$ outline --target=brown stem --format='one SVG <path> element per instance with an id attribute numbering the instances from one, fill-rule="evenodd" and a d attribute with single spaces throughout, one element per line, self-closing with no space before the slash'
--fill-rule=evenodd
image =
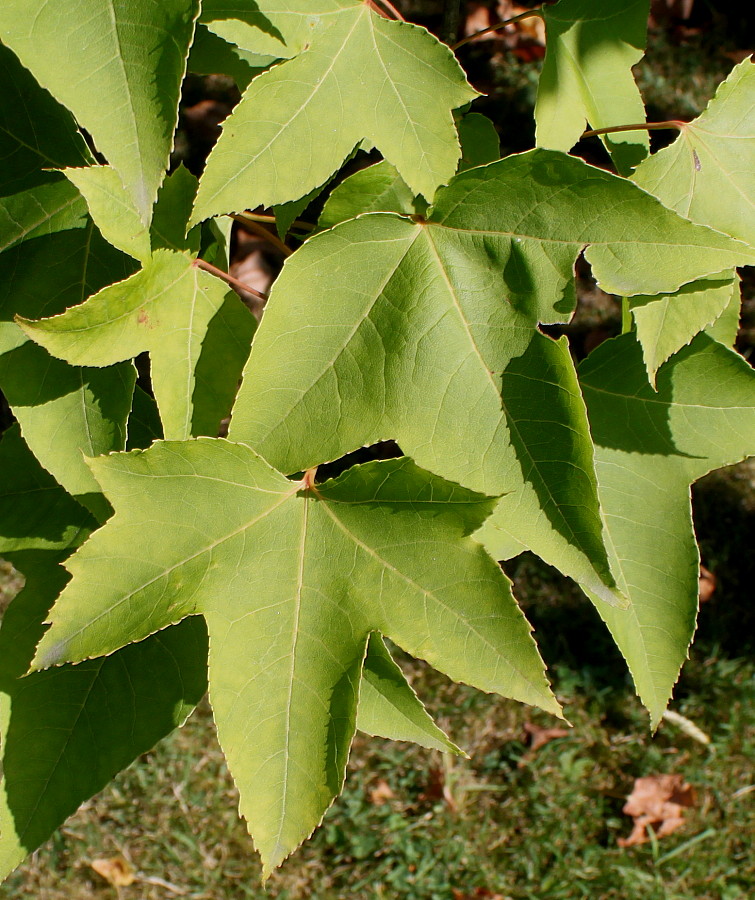
<path id="1" fill-rule="evenodd" d="M 677 129 L 681 131 L 688 124 L 679 120 L 669 120 L 665 121 L 652 123 L 642 123 L 623 125 L 603 128 L 586 131 L 581 135 L 581 139 L 599 135 L 638 130 L 654 130 Z"/>
<path id="2" fill-rule="evenodd" d="M 262 214 L 245 211 L 242 215 L 245 220 L 251 220 L 257 222 L 276 224 L 276 219 L 274 215 Z M 301 220 L 295 220 L 291 225 L 291 229 L 295 228 L 306 231 L 311 231 L 315 230 L 317 226 L 315 224 Z"/>
<path id="3" fill-rule="evenodd" d="M 378 0 L 378 2 L 390 12 L 396 20 L 405 21 L 404 17 L 400 12 L 393 4 L 390 0 Z"/>
<path id="4" fill-rule="evenodd" d="M 390 19 L 389 14 L 373 0 L 364 0 L 365 4 L 377 14 L 384 18 Z"/>
<path id="5" fill-rule="evenodd" d="M 492 32 L 500 30 L 511 24 L 528 18 L 537 17 L 542 18 L 542 13 L 540 9 L 527 11 L 488 27 L 468 36 L 450 47 L 454 51 L 479 37 Z"/>
<path id="6" fill-rule="evenodd" d="M 308 469 L 304 472 L 303 478 L 301 484 L 303 490 L 316 490 L 315 485 L 315 480 L 317 469 L 317 465 L 315 467 Z"/>
<path id="7" fill-rule="evenodd" d="M 267 300 L 267 294 L 259 291 L 209 263 L 204 260 L 198 258 L 193 261 L 192 265 L 205 271 L 223 280 L 230 285 L 234 287 L 249 293 L 262 300 Z"/>
<path id="8" fill-rule="evenodd" d="M 281 251 L 285 256 L 289 256 L 293 251 L 276 235 L 271 232 L 261 224 L 250 219 L 243 215 L 233 214 L 231 217 L 236 221 L 240 222 L 250 231 L 271 244 Z"/>

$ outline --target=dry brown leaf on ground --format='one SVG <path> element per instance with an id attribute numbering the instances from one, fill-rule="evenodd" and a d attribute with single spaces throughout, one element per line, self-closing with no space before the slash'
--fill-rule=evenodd
<path id="1" fill-rule="evenodd" d="M 652 825 L 658 838 L 672 833 L 684 824 L 683 816 L 685 808 L 693 807 L 696 803 L 695 790 L 679 774 L 664 774 L 642 777 L 635 780 L 633 789 L 623 808 L 624 813 L 634 818 L 634 826 L 629 838 L 618 838 L 619 847 L 627 847 L 644 843 L 649 840 L 647 826 Z"/>
<path id="2" fill-rule="evenodd" d="M 370 799 L 373 805 L 381 805 L 394 798 L 395 794 L 391 788 L 385 780 L 380 780 L 374 788 L 370 792 Z"/>
<path id="3" fill-rule="evenodd" d="M 132 867 L 127 860 L 120 856 L 106 859 L 98 859 L 92 860 L 89 864 L 92 869 L 112 886 L 117 887 L 130 886 L 136 879 L 136 875 Z"/>
<path id="4" fill-rule="evenodd" d="M 716 576 L 705 567 L 700 564 L 699 583 L 699 602 L 703 603 L 708 601 L 716 590 L 717 582 Z"/>

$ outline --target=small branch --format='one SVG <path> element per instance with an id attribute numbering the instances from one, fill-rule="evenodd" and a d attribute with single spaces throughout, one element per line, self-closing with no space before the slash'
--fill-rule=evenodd
<path id="1" fill-rule="evenodd" d="M 257 222 L 275 224 L 276 220 L 275 215 L 262 214 L 245 211 L 242 215 L 245 220 L 251 220 Z M 291 225 L 291 229 L 295 228 L 306 231 L 311 231 L 315 230 L 317 226 L 312 223 L 299 220 L 295 220 Z"/>
<path id="2" fill-rule="evenodd" d="M 250 231 L 277 248 L 286 256 L 290 256 L 293 251 L 276 235 L 271 232 L 261 224 L 240 214 L 231 214 L 233 219 L 241 223 Z"/>
<path id="3" fill-rule="evenodd" d="M 688 123 L 678 120 L 671 120 L 662 122 L 648 123 L 642 123 L 623 125 L 585 131 L 581 136 L 582 139 L 594 136 L 638 130 L 661 130 L 672 129 L 683 130 Z"/>
<path id="4" fill-rule="evenodd" d="M 365 4 L 377 14 L 384 18 L 389 19 L 391 18 L 387 11 L 385 10 L 374 1 L 376 0 L 364 0 Z"/>
<path id="5" fill-rule="evenodd" d="M 317 470 L 317 466 L 306 470 L 301 483 L 303 490 L 316 490 L 315 485 L 315 479 Z"/>
<path id="6" fill-rule="evenodd" d="M 395 19 L 401 21 L 405 21 L 405 19 L 398 9 L 396 8 L 390 0 L 377 0 L 383 7 L 390 12 Z"/>
<path id="7" fill-rule="evenodd" d="M 527 11 L 488 27 L 468 36 L 450 47 L 454 51 L 467 44 L 479 37 L 489 33 L 503 29 L 509 25 L 525 19 L 535 17 L 542 18 L 542 13 L 540 9 Z"/>
<path id="8" fill-rule="evenodd" d="M 264 301 L 267 300 L 268 294 L 261 292 L 239 280 L 204 260 L 198 258 L 191 263 L 194 267 L 199 268 L 221 279 L 233 287 L 244 291 Z"/>

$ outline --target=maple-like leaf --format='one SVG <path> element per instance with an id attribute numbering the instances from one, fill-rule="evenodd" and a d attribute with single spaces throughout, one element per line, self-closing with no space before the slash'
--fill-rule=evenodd
<path id="1" fill-rule="evenodd" d="M 531 346 L 537 321 L 566 321 L 574 307 L 573 264 L 582 247 L 603 289 L 625 295 L 673 289 L 706 271 L 717 272 L 728 262 L 753 258 L 745 245 L 683 220 L 629 182 L 560 153 L 538 150 L 461 173 L 439 196 L 425 222 L 386 214 L 365 215 L 312 238 L 288 261 L 276 283 L 249 358 L 230 427 L 230 437 L 249 443 L 279 469 L 289 474 L 341 456 L 365 444 L 392 438 L 423 467 L 489 495 L 521 491 L 531 477 L 549 528 L 530 530 L 542 537 L 542 546 L 530 546 L 545 558 L 556 558 L 548 530 L 551 526 L 581 558 L 581 571 L 588 567 L 611 589 L 594 492 L 583 492 L 591 480 L 589 434 L 569 418 L 551 422 L 551 405 L 536 409 L 537 396 L 559 393 L 534 357 L 529 371 L 520 372 L 520 384 L 529 385 L 531 417 L 540 421 L 532 453 L 511 443 L 500 381 L 509 364 Z M 556 408 L 574 412 L 581 401 L 572 399 Z M 571 365 L 567 354 L 562 360 L 564 374 Z"/>
<path id="2" fill-rule="evenodd" d="M 477 97 L 449 49 L 420 27 L 383 18 L 357 0 L 338 4 L 339 9 L 331 15 L 312 18 L 308 47 L 295 58 L 282 63 L 254 79 L 235 110 L 224 123 L 221 137 L 210 155 L 198 192 L 192 222 L 261 205 L 271 206 L 300 198 L 325 183 L 361 141 L 367 138 L 400 173 L 413 192 L 431 199 L 436 189 L 454 175 L 460 153 L 452 111 Z M 289 164 L 290 153 L 296 152 L 296 165 Z"/>
<path id="3" fill-rule="evenodd" d="M 748 58 L 741 62 L 718 88 L 714 97 L 698 118 L 689 123 L 680 123 L 680 135 L 674 142 L 646 160 L 638 167 L 633 176 L 635 182 L 685 217 L 731 235 L 755 247 L 755 62 Z"/>
<path id="4" fill-rule="evenodd" d="M 643 57 L 646 40 L 649 0 L 561 0 L 557 4 L 544 6 L 542 12 L 546 28 L 546 54 L 539 83 L 535 113 L 537 146 L 567 151 L 579 140 L 587 121 L 594 129 L 645 122 L 645 111 L 642 98 L 631 69 Z M 601 136 L 620 173 L 626 175 L 647 155 L 649 147 L 647 132 L 636 130 Z"/>
<path id="5" fill-rule="evenodd" d="M 43 620 L 69 576 L 60 564 L 97 524 L 90 514 L 69 496 L 39 464 L 21 438 L 17 426 L 10 427 L 0 442 L 0 554 L 25 575 L 25 586 L 4 614 L 0 634 L 0 720 L 3 779 L 0 783 L 0 879 L 6 876 L 28 853 L 36 849 L 82 803 L 104 787 L 120 771 L 182 722 L 205 692 L 207 639 L 203 623 L 197 617 L 105 658 L 27 675 L 34 649 L 44 630 Z"/>
<path id="6" fill-rule="evenodd" d="M 121 178 L 144 224 L 148 224 L 153 204 L 167 165 L 176 123 L 180 89 L 199 5 L 198 0 L 134 0 L 128 4 L 85 0 L 5 0 L 0 7 L 0 39 L 17 54 L 24 66 L 74 115 Z M 159 72 L 160 90 L 155 90 L 155 72 Z M 65 64 L 61 64 L 61 48 L 65 48 Z"/>
<path id="7" fill-rule="evenodd" d="M 148 451 L 100 457 L 90 463 L 116 514 L 66 565 L 74 576 L 50 615 L 52 626 L 37 648 L 36 667 L 105 654 L 196 613 L 204 614 L 210 635 L 210 693 L 220 740 L 241 794 L 241 805 L 267 873 L 311 833 L 340 787 L 354 727 L 362 663 L 369 634 L 376 630 L 453 678 L 558 712 L 527 624 L 510 593 L 510 583 L 480 545 L 467 536 L 489 513 L 495 501 L 445 482 L 403 459 L 366 464 L 322 485 L 287 481 L 246 445 L 204 438 L 191 442 L 154 444 Z"/>
<path id="8" fill-rule="evenodd" d="M 755 374 L 741 356 L 701 333 L 659 370 L 655 392 L 648 382 L 640 346 L 632 333 L 601 344 L 581 365 L 579 372 L 595 446 L 595 463 L 613 573 L 631 605 L 625 610 L 597 605 L 629 666 L 638 692 L 656 725 L 664 711 L 694 631 L 698 599 L 699 554 L 692 526 L 689 485 L 711 470 L 740 461 L 755 452 Z"/>

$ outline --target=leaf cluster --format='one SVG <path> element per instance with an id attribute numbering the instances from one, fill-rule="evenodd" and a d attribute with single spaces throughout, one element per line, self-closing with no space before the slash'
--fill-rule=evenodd
<path id="1" fill-rule="evenodd" d="M 208 688 L 220 739 L 266 876 L 311 833 L 342 786 L 354 730 L 462 753 L 434 723 L 389 653 L 384 637 L 456 680 L 560 714 L 531 631 L 499 563 L 528 549 L 578 582 L 623 653 L 653 724 L 666 707 L 696 625 L 698 560 L 688 494 L 696 478 L 754 452 L 755 398 L 752 368 L 732 349 L 740 313 L 738 266 L 755 265 L 753 62 L 739 63 L 701 115 L 667 148 L 650 156 L 642 101 L 630 70 L 643 54 L 649 2 L 563 0 L 543 10 L 548 50 L 536 104 L 537 147 L 501 160 L 495 126 L 469 107 L 477 95 L 451 49 L 423 29 L 363 0 L 120 0 L 5 0 L 0 15 L 0 386 L 15 419 L 0 441 L 0 551 L 27 579 L 0 628 L 0 723 L 4 764 L 0 792 L 0 871 L 6 875 L 83 801 L 184 720 Z M 169 163 L 185 72 L 227 72 L 244 91 L 199 177 Z M 231 225 L 245 214 L 275 222 L 288 255 L 259 325 L 229 284 Z M 575 313 L 574 265 L 582 255 L 602 289 L 623 299 L 625 329 L 576 367 L 566 339 L 549 338 L 541 327 L 566 324 Z M 387 439 L 400 446 L 400 457 L 352 465 L 336 478 L 318 478 L 317 468 Z M 600 132 L 612 162 L 602 170 L 569 153 L 587 125 Z M 305 241 L 288 234 L 317 197 L 320 213 Z M 383 158 L 345 176 L 344 165 L 366 151 Z"/>

